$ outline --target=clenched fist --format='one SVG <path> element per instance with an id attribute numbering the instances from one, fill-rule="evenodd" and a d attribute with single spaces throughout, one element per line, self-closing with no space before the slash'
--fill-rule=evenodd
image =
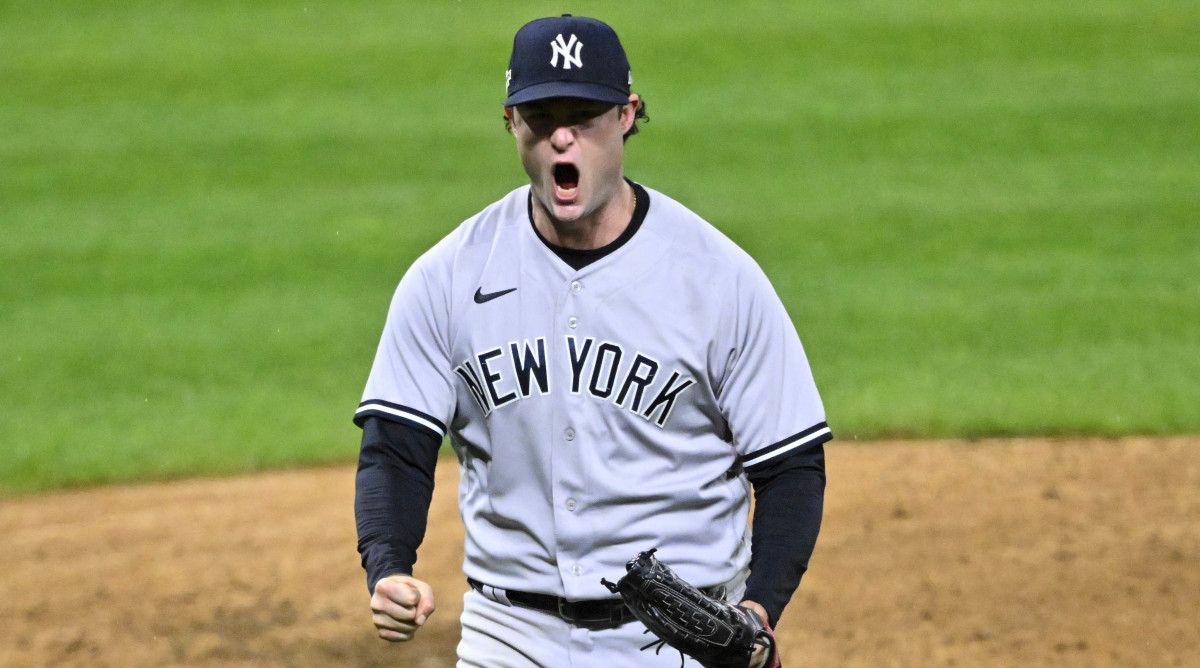
<path id="1" fill-rule="evenodd" d="M 425 624 L 429 617 L 436 609 L 431 585 L 407 575 L 393 575 L 381 579 L 377 582 L 370 602 L 374 624 L 378 631 L 379 637 L 390 642 L 402 642 L 411 640 L 418 629 Z"/>

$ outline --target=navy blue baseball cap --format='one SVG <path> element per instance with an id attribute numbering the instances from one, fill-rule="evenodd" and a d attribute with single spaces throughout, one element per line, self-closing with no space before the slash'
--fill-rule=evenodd
<path id="1" fill-rule="evenodd" d="M 526 24 L 516 34 L 506 78 L 507 98 L 503 105 L 509 107 L 546 98 L 561 97 L 579 98 L 624 105 L 629 102 L 632 74 L 626 54 L 614 30 L 599 20 L 566 14 L 562 16 L 539 19 Z"/>

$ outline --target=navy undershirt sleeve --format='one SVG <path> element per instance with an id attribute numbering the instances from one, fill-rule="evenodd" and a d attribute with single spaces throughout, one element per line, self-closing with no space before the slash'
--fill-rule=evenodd
<path id="1" fill-rule="evenodd" d="M 434 482 L 434 473 L 441 441 L 436 435 L 418 428 L 377 417 L 369 417 L 363 424 L 363 433 L 356 479 L 355 512 L 358 536 L 358 549 L 367 577 L 368 588 L 371 593 L 379 579 L 393 574 L 411 574 L 417 558 L 416 552 L 425 535 Z"/>
<path id="2" fill-rule="evenodd" d="M 744 600 L 756 601 L 766 609 L 770 624 L 774 627 L 799 584 L 814 550 L 822 519 L 826 476 L 823 444 L 819 443 L 761 469 L 748 470 L 747 474 L 755 493 L 750 569 Z"/>

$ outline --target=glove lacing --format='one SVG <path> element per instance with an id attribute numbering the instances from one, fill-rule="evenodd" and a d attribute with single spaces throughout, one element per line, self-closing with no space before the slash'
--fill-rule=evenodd
<path id="1" fill-rule="evenodd" d="M 769 665 L 774 648 L 772 635 L 765 630 L 755 633 L 754 645 L 761 647 L 768 653 L 761 665 Z M 658 639 L 640 648 L 640 651 L 645 651 L 652 647 L 658 646 L 654 649 L 657 656 L 663 647 L 667 645 L 665 640 Z M 681 668 L 685 668 L 686 656 L 682 651 L 678 650 L 680 654 L 681 660 Z M 643 634 L 651 633 L 650 629 L 644 629 Z"/>
<path id="2" fill-rule="evenodd" d="M 640 648 L 640 651 L 644 651 L 657 645 L 655 650 L 655 654 L 658 655 L 662 648 L 667 645 L 665 640 L 658 639 Z M 685 664 L 686 660 L 683 652 L 679 650 L 681 660 L 681 668 L 685 668 Z M 643 634 L 652 633 L 648 628 L 643 631 Z"/>

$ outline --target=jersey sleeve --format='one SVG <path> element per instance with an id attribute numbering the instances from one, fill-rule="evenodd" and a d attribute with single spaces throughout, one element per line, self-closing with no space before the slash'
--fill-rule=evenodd
<path id="1" fill-rule="evenodd" d="M 406 272 L 393 297 L 376 355 L 354 422 L 361 427 L 368 417 L 377 417 L 411 426 L 441 438 L 445 436 L 455 406 L 446 333 L 449 315 L 448 281 L 439 281 L 425 255 Z"/>
<path id="2" fill-rule="evenodd" d="M 750 472 L 770 465 L 788 455 L 818 446 L 832 437 L 805 352 L 793 323 L 764 273 L 753 261 L 739 276 L 733 298 L 732 316 L 725 331 L 727 343 L 721 348 L 729 353 L 727 371 L 717 393 L 719 406 L 728 423 L 743 468 Z"/>

